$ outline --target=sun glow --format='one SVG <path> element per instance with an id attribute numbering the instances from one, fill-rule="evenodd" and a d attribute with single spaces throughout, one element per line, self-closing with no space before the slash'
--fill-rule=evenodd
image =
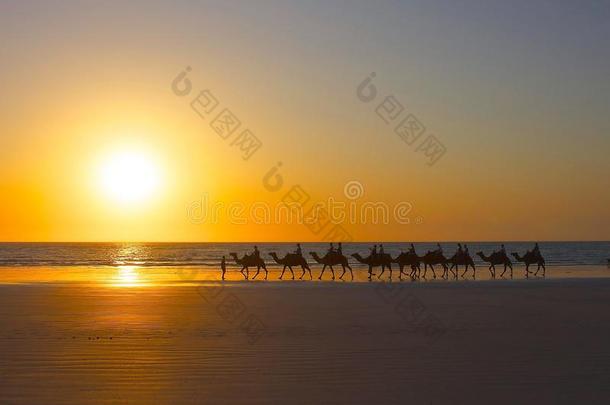
<path id="1" fill-rule="evenodd" d="M 151 157 L 144 153 L 139 151 L 126 151 L 114 152 L 102 162 L 100 173 L 100 180 L 101 186 L 108 197 L 119 203 L 132 203 L 136 202 L 140 203 L 151 197 L 158 191 L 160 184 L 161 174 L 158 166 Z"/>
<path id="2" fill-rule="evenodd" d="M 128 287 L 139 286 L 139 275 L 135 266 L 119 266 L 118 271 L 114 280 L 114 286 Z"/>

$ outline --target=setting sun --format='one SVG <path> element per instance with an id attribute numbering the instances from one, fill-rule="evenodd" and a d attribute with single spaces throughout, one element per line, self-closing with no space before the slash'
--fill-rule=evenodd
<path id="1" fill-rule="evenodd" d="M 161 178 L 160 170 L 153 158 L 142 152 L 126 150 L 125 151 L 115 152 L 103 160 L 100 172 L 100 181 L 102 189 L 107 196 L 117 202 L 124 203 L 142 202 L 154 195 L 158 191 Z"/>

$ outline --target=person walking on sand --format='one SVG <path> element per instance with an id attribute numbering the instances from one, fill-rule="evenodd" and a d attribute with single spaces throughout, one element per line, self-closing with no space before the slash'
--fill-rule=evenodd
<path id="1" fill-rule="evenodd" d="M 222 275 L 222 279 L 223 281 L 225 280 L 226 266 L 226 260 L 225 256 L 223 256 L 221 262 L 220 266 L 221 266 Z"/>

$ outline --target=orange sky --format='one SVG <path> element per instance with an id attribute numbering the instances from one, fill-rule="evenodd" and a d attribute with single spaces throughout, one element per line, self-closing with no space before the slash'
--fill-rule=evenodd
<path id="1" fill-rule="evenodd" d="M 555 43 L 528 43 L 517 36 L 507 43 L 499 31 L 459 52 L 459 37 L 472 34 L 447 24 L 440 32 L 427 34 L 425 21 L 431 11 L 421 9 L 421 35 L 402 42 L 400 28 L 383 28 L 397 13 L 412 16 L 407 9 L 384 9 L 370 17 L 360 6 L 345 13 L 292 4 L 257 10 L 244 6 L 218 6 L 205 13 L 184 3 L 169 11 L 160 6 L 142 15 L 137 29 L 128 21 L 140 11 L 129 6 L 119 17 L 103 6 L 95 12 L 73 6 L 70 12 L 79 18 L 63 20 L 61 9 L 42 10 L 16 5 L 0 5 L 3 64 L 3 95 L 0 106 L 0 241 L 316 241 L 325 236 L 297 223 L 231 224 L 226 214 L 213 223 L 189 217 L 189 210 L 205 197 L 212 203 L 275 206 L 292 186 L 299 183 L 315 201 L 335 200 L 356 203 L 410 204 L 409 223 L 343 223 L 344 227 L 355 240 L 606 240 L 610 238 L 609 125 L 607 110 L 608 81 L 602 81 L 603 62 L 560 67 L 543 53 Z M 123 204 L 112 199 L 97 175 L 109 157 L 126 150 L 136 151 L 150 159 L 159 172 L 159 184 L 153 193 L 137 203 Z M 386 95 L 393 95 L 426 126 L 426 134 L 435 134 L 448 150 L 441 160 L 430 168 L 425 157 L 400 139 L 374 111 Z M 247 162 L 236 147 L 216 134 L 209 124 L 220 109 L 229 107 L 242 122 L 238 132 L 248 127 L 264 144 Z M 188 104 L 203 89 L 210 89 L 219 101 L 218 111 L 202 120 Z M 356 98 L 356 87 L 374 70 L 378 98 L 368 105 Z M 170 88 L 173 79 L 189 64 L 192 92 L 182 98 Z M 280 161 L 284 186 L 276 193 L 265 188 L 262 177 Z M 365 193 L 354 201 L 345 196 L 343 187 L 352 180 L 360 183 Z M 263 28 L 272 11 L 289 25 Z M 359 43 L 349 29 L 370 34 Z M 231 18 L 232 30 L 220 23 Z M 251 27 L 237 22 L 252 21 Z"/>

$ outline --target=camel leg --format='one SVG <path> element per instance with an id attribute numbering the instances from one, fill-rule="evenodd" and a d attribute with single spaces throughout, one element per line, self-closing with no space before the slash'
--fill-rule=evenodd
<path id="1" fill-rule="evenodd" d="M 372 267 L 373 266 L 369 265 L 368 274 L 368 279 L 370 282 L 373 274 L 372 271 Z"/>
<path id="2" fill-rule="evenodd" d="M 302 274 L 299 279 L 302 280 L 304 276 L 306 273 L 305 267 L 303 266 L 301 266 L 302 270 Z"/>
<path id="3" fill-rule="evenodd" d="M 256 278 L 258 275 L 260 271 L 260 266 L 257 266 L 257 270 L 253 278 L 253 279 L 257 279 Z"/>
<path id="4" fill-rule="evenodd" d="M 327 266 L 326 263 L 323 267 L 322 271 L 318 279 L 321 280 L 323 276 L 325 270 Z"/>
<path id="5" fill-rule="evenodd" d="M 283 269 L 279 278 L 281 281 L 283 278 L 283 276 L 286 269 L 286 265 L 284 265 Z"/>
<path id="6" fill-rule="evenodd" d="M 500 277 L 503 278 L 504 275 L 507 270 L 507 267 L 505 263 L 504 267 L 504 271 L 502 272 Z"/>
<path id="7" fill-rule="evenodd" d="M 381 272 L 378 276 L 378 278 L 379 280 L 384 273 L 385 271 L 385 266 L 383 265 L 381 265 Z"/>
<path id="8" fill-rule="evenodd" d="M 291 266 L 289 266 L 289 268 L 291 272 L 292 276 L 292 280 L 296 279 L 295 278 L 294 272 Z"/>
<path id="9" fill-rule="evenodd" d="M 335 280 L 335 275 L 333 266 L 331 266 L 333 265 L 329 266 L 331 271 L 332 276 L 332 280 Z"/>
<path id="10" fill-rule="evenodd" d="M 510 269 L 510 276 L 512 280 L 513 278 L 513 268 L 511 264 L 508 264 L 508 265 Z"/>
<path id="11" fill-rule="evenodd" d="M 309 266 L 307 264 L 307 267 L 306 267 L 310 276 L 310 280 L 311 280 L 313 279 L 311 270 Z"/>
<path id="12" fill-rule="evenodd" d="M 340 277 L 338 278 L 342 280 L 344 275 L 345 275 L 346 269 L 344 265 L 342 265 L 342 269 L 343 271 Z"/>
<path id="13" fill-rule="evenodd" d="M 354 278 L 353 273 L 351 266 L 350 267 L 348 263 L 347 265 L 346 265 L 350 272 L 351 278 L 352 282 Z"/>

